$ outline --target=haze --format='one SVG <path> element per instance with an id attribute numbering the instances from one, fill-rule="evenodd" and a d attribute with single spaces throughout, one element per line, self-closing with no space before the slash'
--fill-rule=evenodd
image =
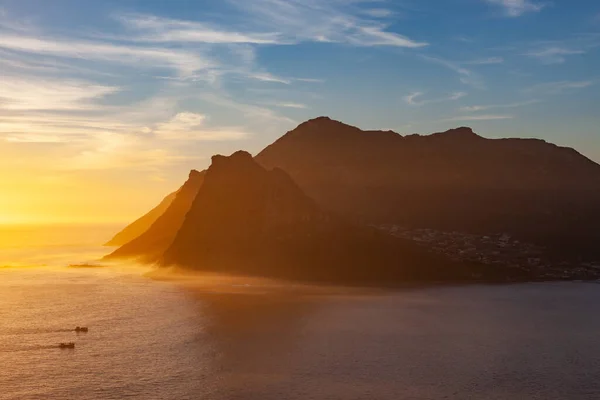
<path id="1" fill-rule="evenodd" d="M 202 169 L 209 165 L 211 155 L 243 149 L 255 153 L 301 121 L 324 114 L 366 129 L 390 129 L 402 133 L 442 131 L 450 127 L 468 125 L 490 137 L 534 137 L 577 148 L 593 160 L 600 160 L 597 110 L 600 31 L 600 6 L 593 0 L 544 2 L 536 0 L 371 1 L 339 0 L 325 2 L 314 0 L 141 1 L 7 0 L 0 2 L 0 168 L 0 223 L 48 223 L 129 222 L 153 206 L 176 187 L 191 168 Z"/>

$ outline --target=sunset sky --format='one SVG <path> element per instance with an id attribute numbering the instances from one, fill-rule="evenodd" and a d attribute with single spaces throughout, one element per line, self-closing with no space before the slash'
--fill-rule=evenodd
<path id="1" fill-rule="evenodd" d="M 535 137 L 575 148 L 596 161 L 600 161 L 600 1 L 591 0 L 121 0 L 0 0 L 0 223 L 67 222 L 127 222 L 148 210 L 167 194 L 183 183 L 190 168 L 205 169 L 213 154 L 245 149 L 255 153 L 304 120 L 324 115 L 367 129 L 391 129 L 401 133 L 430 133 L 468 124 L 485 137 Z"/>

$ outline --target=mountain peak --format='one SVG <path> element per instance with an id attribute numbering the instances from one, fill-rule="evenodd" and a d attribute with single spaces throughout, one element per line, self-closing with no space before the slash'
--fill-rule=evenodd
<path id="1" fill-rule="evenodd" d="M 315 118 L 307 120 L 299 125 L 296 129 L 309 128 L 315 128 L 335 126 L 340 126 L 349 127 L 351 126 L 336 120 L 334 120 L 327 116 L 320 116 Z"/>
<path id="2" fill-rule="evenodd" d="M 189 179 L 193 179 L 198 177 L 203 174 L 197 170 L 193 169 L 192 169 L 189 174 L 188 177 Z"/>
<path id="3" fill-rule="evenodd" d="M 221 168 L 233 166 L 242 167 L 254 164 L 256 164 L 251 154 L 245 151 L 239 150 L 229 156 L 219 155 L 214 155 L 211 159 L 212 163 L 209 169 Z"/>
<path id="4" fill-rule="evenodd" d="M 482 139 L 482 137 L 475 133 L 471 127 L 460 127 L 448 130 L 444 132 L 435 133 L 430 136 L 444 137 L 448 138 L 457 139 Z"/>
<path id="5" fill-rule="evenodd" d="M 333 121 L 330 117 L 326 116 L 321 116 L 314 118 L 307 121 L 305 122 L 312 122 L 310 121 L 316 122 L 320 122 Z"/>

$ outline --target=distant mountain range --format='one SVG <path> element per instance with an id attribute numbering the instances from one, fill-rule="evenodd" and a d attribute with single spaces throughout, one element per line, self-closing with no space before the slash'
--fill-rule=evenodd
<path id="1" fill-rule="evenodd" d="M 229 157 L 216 156 L 206 172 L 192 171 L 187 182 L 176 192 L 109 242 L 114 245 L 132 239 L 108 257 L 141 257 L 146 260 L 233 272 L 294 278 L 329 279 L 346 275 L 347 280 L 367 280 L 360 263 L 373 264 L 372 276 L 422 279 L 463 279 L 487 274 L 472 265 L 467 271 L 454 265 L 448 276 L 441 265 L 449 261 L 436 259 L 439 268 L 430 270 L 432 255 L 413 243 L 375 234 L 367 225 L 389 225 L 483 234 L 504 233 L 542 245 L 562 256 L 593 257 L 600 254 L 598 247 L 600 215 L 600 166 L 572 149 L 560 147 L 535 139 L 485 139 L 468 128 L 460 128 L 425 136 L 415 135 L 403 136 L 391 131 L 365 131 L 321 116 L 303 123 L 266 148 L 253 159 L 242 151 Z M 144 233 L 132 238 L 146 226 Z M 344 264 L 353 266 L 342 271 Z"/>

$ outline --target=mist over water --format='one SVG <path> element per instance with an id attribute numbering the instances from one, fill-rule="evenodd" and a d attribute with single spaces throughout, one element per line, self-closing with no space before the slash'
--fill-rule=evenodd
<path id="1" fill-rule="evenodd" d="M 146 277 L 147 270 L 135 266 L 112 268 L 66 268 L 67 264 L 89 262 L 108 250 L 91 245 L 103 242 L 95 239 L 86 246 L 39 245 L 29 254 L 41 262 L 29 268 L 0 267 L 0 399 L 9 399 L 351 399 L 590 399 L 600 397 L 600 320 L 596 317 L 596 305 L 600 300 L 600 286 L 595 284 L 565 283 L 409 289 L 392 292 L 303 287 L 253 279 L 193 276 L 180 280 L 153 280 Z M 24 247 L 3 248 L 1 265 L 11 265 L 7 256 Z M 58 342 L 76 342 L 74 350 L 57 348 Z M 74 326 L 89 326 L 89 333 L 75 333 Z"/>
<path id="2" fill-rule="evenodd" d="M 7 267 L 64 266 L 73 263 L 82 263 L 100 258 L 111 249 L 101 246 L 121 227 L 117 225 L 0 225 L 0 268 Z"/>

